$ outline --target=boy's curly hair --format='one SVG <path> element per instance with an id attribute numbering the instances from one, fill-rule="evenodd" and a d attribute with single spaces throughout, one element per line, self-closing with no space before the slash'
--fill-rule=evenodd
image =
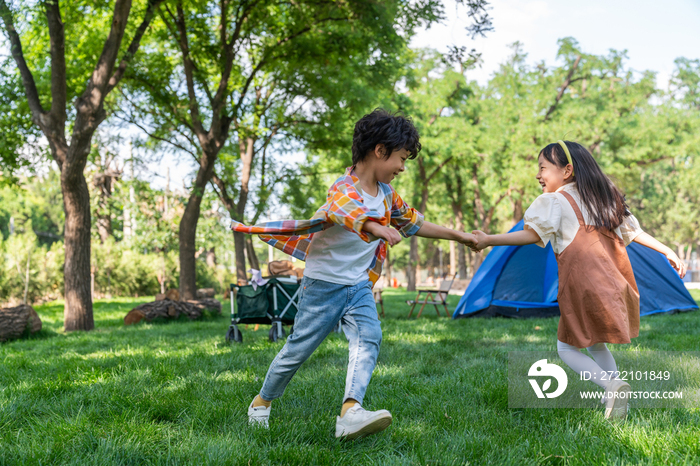
<path id="1" fill-rule="evenodd" d="M 394 151 L 404 148 L 410 153 L 409 158 L 413 160 L 421 149 L 418 132 L 410 119 L 397 112 L 393 114 L 384 109 L 378 108 L 368 114 L 364 115 L 356 124 L 354 130 L 352 148 L 352 162 L 354 166 L 364 160 L 369 151 L 373 150 L 378 144 L 383 144 L 386 150 L 385 158 L 389 158 Z"/>

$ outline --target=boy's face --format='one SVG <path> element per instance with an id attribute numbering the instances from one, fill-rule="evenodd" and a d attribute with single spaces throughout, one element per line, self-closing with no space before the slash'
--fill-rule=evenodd
<path id="1" fill-rule="evenodd" d="M 375 163 L 377 180 L 386 184 L 390 184 L 397 175 L 405 170 L 405 162 L 408 158 L 410 154 L 405 148 L 393 151 L 389 158 L 384 158 L 383 145 L 380 151 L 379 146 L 375 151 L 378 157 L 376 165 Z"/>

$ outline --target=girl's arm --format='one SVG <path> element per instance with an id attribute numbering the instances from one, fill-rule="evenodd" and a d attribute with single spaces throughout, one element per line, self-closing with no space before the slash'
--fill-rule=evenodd
<path id="1" fill-rule="evenodd" d="M 462 232 L 431 223 L 432 222 L 425 221 L 416 234 L 418 236 L 428 238 L 433 238 L 451 240 L 459 242 L 475 250 L 476 244 L 476 237 L 472 234 Z"/>
<path id="2" fill-rule="evenodd" d="M 648 234 L 643 232 L 635 237 L 633 241 L 656 251 L 666 256 L 672 266 L 679 274 L 682 279 L 685 276 L 687 267 L 671 249 Z"/>
<path id="3" fill-rule="evenodd" d="M 537 243 L 541 240 L 539 236 L 533 229 L 523 229 L 525 230 L 510 233 L 494 235 L 488 235 L 481 231 L 477 230 L 472 232 L 476 237 L 478 242 L 476 248 L 477 246 L 478 251 L 490 246 L 513 245 L 525 245 Z"/>

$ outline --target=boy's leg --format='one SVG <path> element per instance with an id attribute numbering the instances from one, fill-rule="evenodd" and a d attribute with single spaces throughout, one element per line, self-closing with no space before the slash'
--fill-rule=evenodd
<path id="1" fill-rule="evenodd" d="M 376 308 L 371 289 L 371 283 L 368 281 L 351 288 L 348 309 L 343 317 L 343 329 L 349 342 L 349 360 L 343 409 L 340 416 L 336 420 L 336 437 L 349 439 L 353 439 L 381 431 L 390 425 L 392 421 L 392 417 L 388 410 L 366 411 L 361 405 L 375 366 L 382 338 L 381 327 L 377 315 Z"/>
<path id="2" fill-rule="evenodd" d="M 333 329 L 340 319 L 348 301 L 348 286 L 311 279 L 304 277 L 302 284 L 303 289 L 299 305 L 299 310 L 295 318 L 294 331 L 288 338 L 284 346 L 270 365 L 259 396 L 268 402 L 281 397 L 287 385 L 295 373 Z"/>
<path id="3" fill-rule="evenodd" d="M 381 325 L 377 315 L 376 308 L 369 282 L 365 282 L 350 289 L 355 293 L 350 299 L 348 309 L 342 319 L 344 332 L 349 342 L 349 360 L 345 393 L 343 401 L 350 399 L 362 404 L 366 391 L 376 364 L 382 339 Z"/>

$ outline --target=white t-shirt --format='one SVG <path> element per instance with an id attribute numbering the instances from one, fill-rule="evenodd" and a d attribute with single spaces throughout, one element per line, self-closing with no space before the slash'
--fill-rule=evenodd
<path id="1" fill-rule="evenodd" d="M 345 285 L 354 285 L 369 278 L 367 271 L 371 264 L 379 244 L 377 240 L 366 243 L 355 233 L 339 225 L 335 225 L 313 235 L 309 248 L 304 273 L 309 278 Z M 385 194 L 377 184 L 378 192 L 376 197 L 372 197 L 366 192 L 362 193 L 364 205 L 369 209 L 377 212 L 382 216 L 386 216 Z"/>
<path id="2" fill-rule="evenodd" d="M 562 186 L 554 193 L 547 193 L 540 195 L 526 211 L 524 217 L 524 222 L 526 226 L 534 230 L 540 236 L 541 240 L 537 245 L 544 247 L 551 242 L 554 253 L 559 254 L 572 243 L 579 229 L 578 221 L 574 210 L 568 200 L 561 192 L 565 191 L 572 196 L 581 211 L 585 224 L 589 226 L 593 223 L 585 207 L 581 201 L 580 195 L 575 182 Z M 631 215 L 626 217 L 621 225 L 614 230 L 627 246 L 643 231 L 640 226 L 638 220 Z"/>

